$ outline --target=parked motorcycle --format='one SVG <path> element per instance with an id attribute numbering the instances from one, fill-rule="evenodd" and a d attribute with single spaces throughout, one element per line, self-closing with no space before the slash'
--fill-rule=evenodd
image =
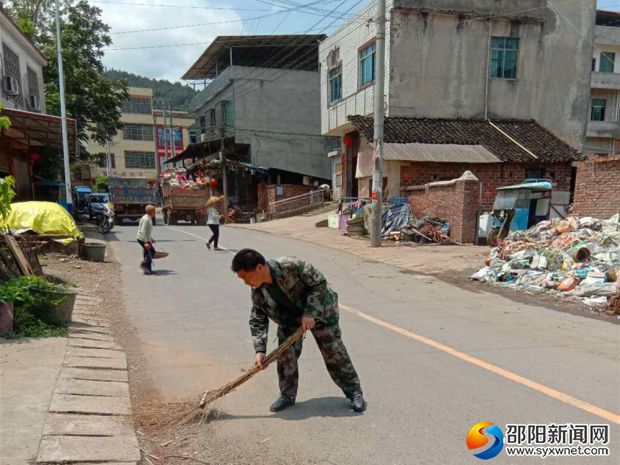
<path id="1" fill-rule="evenodd" d="M 101 234 L 106 234 L 111 231 L 114 225 L 114 212 L 106 205 L 104 205 L 104 209 L 96 218 L 96 222 L 98 230 Z"/>

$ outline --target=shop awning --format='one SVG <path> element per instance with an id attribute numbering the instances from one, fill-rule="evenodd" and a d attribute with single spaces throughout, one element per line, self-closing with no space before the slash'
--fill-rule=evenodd
<path id="1" fill-rule="evenodd" d="M 164 164 L 167 164 L 189 159 L 197 159 L 204 158 L 219 151 L 221 144 L 220 138 L 216 140 L 207 141 L 189 145 L 185 150 L 173 157 L 164 161 Z"/>
<path id="2" fill-rule="evenodd" d="M 60 151 L 62 150 L 62 139 L 61 118 L 56 116 L 37 113 L 13 109 L 2 108 L 2 116 L 8 117 L 11 122 L 11 126 L 2 132 L 2 138 L 7 140 L 8 144 L 13 148 L 19 150 L 37 149 L 37 147 L 48 147 Z M 76 154 L 78 145 L 77 138 L 77 127 L 75 119 L 67 119 L 67 125 L 70 155 Z"/>

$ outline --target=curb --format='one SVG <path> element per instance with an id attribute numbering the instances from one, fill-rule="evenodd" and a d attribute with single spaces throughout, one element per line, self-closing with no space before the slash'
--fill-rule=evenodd
<path id="1" fill-rule="evenodd" d="M 131 403 L 129 391 L 126 355 L 122 347 L 114 342 L 109 321 L 97 313 L 101 299 L 94 294 L 83 290 L 78 291 L 63 364 L 54 389 L 43 431 L 36 463 L 71 463 L 78 464 L 86 462 L 115 463 L 119 465 L 136 465 L 140 458 L 140 450 L 131 419 Z"/>

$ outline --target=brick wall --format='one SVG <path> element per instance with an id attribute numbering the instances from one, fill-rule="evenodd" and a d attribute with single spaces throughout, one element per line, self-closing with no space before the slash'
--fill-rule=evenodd
<path id="1" fill-rule="evenodd" d="M 593 157 L 579 164 L 577 169 L 573 207 L 573 212 L 577 214 L 606 218 L 620 212 L 620 156 L 613 157 Z"/>
<path id="2" fill-rule="evenodd" d="M 482 200 L 481 204 L 482 210 L 488 210 L 492 207 L 496 194 L 496 188 L 520 183 L 525 180 L 527 171 L 539 169 L 543 171 L 543 178 L 552 182 L 556 191 L 569 191 L 571 179 L 571 163 L 537 164 L 500 163 L 494 164 L 466 164 L 452 163 L 402 162 L 400 172 L 401 180 L 401 189 L 405 190 L 408 186 L 417 186 L 436 181 L 450 180 L 460 177 L 465 171 L 469 170 L 479 179 L 482 186 Z"/>
<path id="3" fill-rule="evenodd" d="M 474 178 L 463 178 L 450 181 L 438 182 L 412 187 L 408 190 L 409 198 L 413 214 L 417 217 L 439 217 L 450 222 L 450 236 L 453 240 L 464 243 L 473 243 L 475 239 L 475 231 L 479 206 L 479 196 L 480 182 Z"/>

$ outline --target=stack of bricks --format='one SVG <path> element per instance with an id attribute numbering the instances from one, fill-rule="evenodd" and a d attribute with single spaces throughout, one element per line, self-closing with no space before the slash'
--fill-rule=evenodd
<path id="1" fill-rule="evenodd" d="M 421 186 L 412 187 L 408 189 L 410 203 L 413 215 L 419 218 L 426 217 L 438 217 L 448 221 L 450 225 L 450 238 L 460 243 L 474 243 L 476 234 L 477 215 L 480 206 L 479 199 L 480 181 L 471 176 L 448 181 L 431 183 Z"/>
<path id="2" fill-rule="evenodd" d="M 620 156 L 611 156 L 609 157 L 593 157 L 579 164 L 577 168 L 573 206 L 573 212 L 579 215 L 592 216 L 605 219 L 620 212 Z"/>

